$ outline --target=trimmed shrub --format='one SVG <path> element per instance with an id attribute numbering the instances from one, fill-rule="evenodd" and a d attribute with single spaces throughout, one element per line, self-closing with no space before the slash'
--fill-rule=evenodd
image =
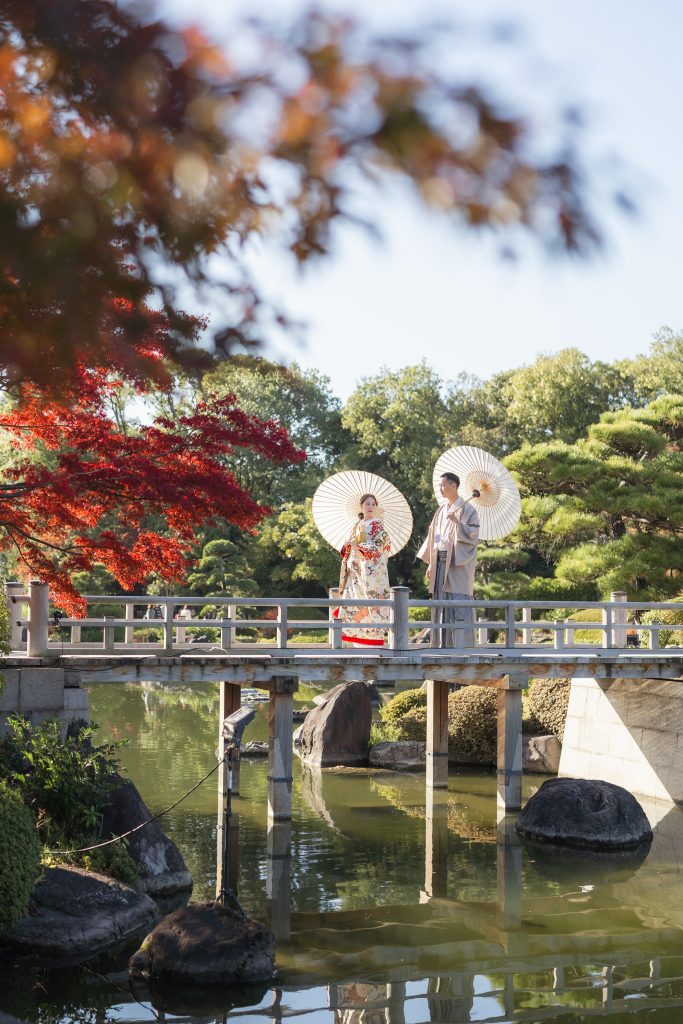
<path id="1" fill-rule="evenodd" d="M 4 785 L 0 785 L 0 928 L 11 928 L 26 914 L 33 889 L 39 874 L 41 849 L 36 830 L 34 817 L 17 794 Z"/>
<path id="2" fill-rule="evenodd" d="M 400 740 L 407 740 L 425 742 L 426 736 L 427 710 L 425 706 L 415 706 L 405 714 L 400 724 L 401 731 Z"/>
<path id="3" fill-rule="evenodd" d="M 448 702 L 449 742 L 449 760 L 460 763 L 495 765 L 497 745 L 497 691 L 492 688 L 469 685 L 449 695 Z"/>
<path id="4" fill-rule="evenodd" d="M 424 722 L 426 723 L 427 692 L 421 688 L 416 688 L 403 691 L 392 698 L 379 709 L 380 726 L 379 730 L 384 740 L 397 741 L 417 737 L 404 735 L 404 721 L 407 714 L 415 709 L 424 708 Z M 424 739 L 424 728 L 422 735 L 417 738 Z M 411 728 L 411 722 L 407 728 Z"/>
<path id="5" fill-rule="evenodd" d="M 571 685 L 570 680 L 562 679 L 549 678 L 545 679 L 533 679 L 528 691 L 528 704 L 529 710 L 534 719 L 538 722 L 542 729 L 554 735 L 562 742 L 563 738 L 569 701 Z"/>

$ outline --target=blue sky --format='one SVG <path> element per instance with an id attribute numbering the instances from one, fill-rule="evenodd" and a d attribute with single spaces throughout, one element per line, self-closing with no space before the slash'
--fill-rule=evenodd
<path id="1" fill-rule="evenodd" d="M 604 253 L 589 262 L 556 262 L 535 249 L 514 265 L 499 262 L 492 247 L 424 210 L 397 189 L 372 202 L 384 237 L 379 244 L 357 229 L 338 230 L 332 258 L 301 273 L 266 250 L 254 254 L 268 292 L 296 318 L 308 323 L 306 347 L 278 344 L 270 350 L 273 355 L 319 369 L 331 378 L 333 391 L 345 399 L 359 379 L 385 366 L 395 369 L 424 359 L 446 379 L 464 371 L 483 377 L 533 361 L 538 354 L 574 345 L 595 359 L 611 360 L 644 352 L 659 326 L 682 327 L 683 167 L 683 60 L 683 4 L 676 0 L 488 0 L 372 0 L 372 24 L 381 28 L 419 24 L 436 16 L 465 18 L 480 26 L 500 19 L 517 24 L 522 38 L 514 47 L 478 47 L 474 40 L 458 54 L 458 61 L 507 95 L 526 103 L 542 120 L 554 106 L 576 101 L 587 113 L 586 150 L 600 186 L 608 158 L 619 158 L 641 212 L 634 221 L 601 211 L 609 242 Z M 226 4 L 209 0 L 201 7 L 203 25 L 219 34 L 226 31 Z M 257 7 L 261 18 L 294 12 L 303 5 L 293 0 L 268 0 Z M 330 0 L 323 5 L 367 17 L 366 0 Z M 166 7 L 185 19 L 192 9 L 187 0 L 166 0 Z M 233 3 L 230 12 L 249 11 L 250 4 Z"/>

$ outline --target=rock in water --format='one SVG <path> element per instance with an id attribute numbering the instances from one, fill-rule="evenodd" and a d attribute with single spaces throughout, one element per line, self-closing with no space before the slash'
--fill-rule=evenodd
<path id="1" fill-rule="evenodd" d="M 159 917 L 158 909 L 150 897 L 119 881 L 76 867 L 45 868 L 41 881 L 36 885 L 29 914 L 12 928 L 1 933 L 2 946 L 41 956 L 58 959 L 77 959 L 104 949 L 150 927 Z"/>
<path id="2" fill-rule="evenodd" d="M 300 737 L 300 754 L 306 764 L 321 766 L 352 766 L 367 765 L 372 709 L 367 687 L 364 682 L 356 681 L 341 684 L 330 690 L 325 701 L 309 712 L 302 726 Z"/>
<path id="3" fill-rule="evenodd" d="M 377 744 L 370 749 L 369 762 L 371 767 L 378 767 L 398 771 L 424 771 L 426 759 L 426 743 L 421 741 L 398 741 L 392 742 L 387 741 Z"/>
<path id="4" fill-rule="evenodd" d="M 634 848 L 640 843 L 652 841 L 652 832 L 646 815 L 638 801 L 625 788 L 600 780 L 559 778 L 546 781 L 530 799 L 520 814 L 515 829 L 521 835 L 540 842 L 602 850 Z"/>
<path id="5" fill-rule="evenodd" d="M 139 877 L 139 888 L 155 897 L 184 892 L 192 888 L 192 877 L 176 845 L 164 833 L 158 822 L 154 821 L 130 835 L 128 839 L 128 851 L 136 866 Z M 112 801 L 104 815 L 102 830 L 103 837 L 122 835 L 152 816 L 135 786 L 130 780 L 126 780 L 112 793 Z"/>
<path id="6" fill-rule="evenodd" d="M 129 961 L 130 975 L 182 984 L 249 984 L 271 979 L 274 971 L 275 937 L 264 925 L 239 915 L 219 902 L 205 902 L 181 908 L 164 918 L 145 939 L 140 949 Z"/>
<path id="7" fill-rule="evenodd" d="M 538 736 L 523 737 L 523 771 L 550 774 L 558 774 L 561 751 L 561 744 L 555 735 L 546 735 Z"/>

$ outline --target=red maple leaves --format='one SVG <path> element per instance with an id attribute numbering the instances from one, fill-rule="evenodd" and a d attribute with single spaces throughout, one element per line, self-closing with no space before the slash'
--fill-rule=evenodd
<path id="1" fill-rule="evenodd" d="M 128 590 L 155 572 L 169 580 L 182 581 L 197 527 L 223 519 L 243 529 L 253 529 L 268 512 L 244 490 L 230 470 L 230 456 L 236 448 L 247 448 L 275 462 L 304 460 L 306 454 L 294 447 L 285 430 L 273 421 L 263 422 L 240 411 L 233 396 L 203 402 L 176 422 L 161 418 L 133 433 L 122 433 L 107 415 L 104 403 L 107 393 L 118 386 L 101 372 L 78 369 L 62 404 L 47 400 L 39 389 L 26 385 L 15 410 L 0 416 L 0 426 L 13 436 L 17 454 L 0 487 L 0 547 L 14 547 L 26 571 L 50 585 L 51 592 L 63 607 L 73 613 L 84 610 L 84 604 L 70 580 L 70 574 L 101 563 Z"/>

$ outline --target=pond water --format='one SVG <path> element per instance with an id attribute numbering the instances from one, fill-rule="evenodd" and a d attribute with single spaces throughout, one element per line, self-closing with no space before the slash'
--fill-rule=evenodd
<path id="1" fill-rule="evenodd" d="M 103 957 L 82 966 L 51 970 L 21 966 L 0 972 L 0 1009 L 27 1021 L 105 1024 L 109 1021 L 263 1021 L 293 1019 L 305 1024 L 417 1024 L 430 1021 L 583 1022 L 598 1017 L 607 1021 L 658 1024 L 683 1021 L 683 811 L 656 808 L 659 820 L 648 856 L 604 863 L 583 858 L 551 860 L 521 846 L 507 823 L 496 824 L 495 775 L 452 770 L 448 790 L 426 806 L 423 777 L 371 770 L 306 771 L 295 757 L 292 823 L 270 837 L 277 851 L 291 843 L 291 861 L 267 860 L 267 761 L 242 761 L 241 794 L 233 800 L 234 822 L 239 824 L 238 896 L 248 915 L 270 922 L 288 937 L 278 940 L 276 984 L 254 993 L 204 993 L 193 1001 L 128 989 L 125 954 Z M 150 685 L 97 684 L 90 687 L 91 713 L 102 739 L 127 739 L 121 762 L 155 813 L 177 800 L 215 764 L 219 691 L 211 685 L 186 690 Z M 213 898 L 215 890 L 216 774 L 161 821 L 179 847 L 196 881 L 192 900 Z M 260 706 L 244 740 L 267 738 L 266 706 Z M 543 780 L 535 777 L 525 785 L 525 799 Z"/>

